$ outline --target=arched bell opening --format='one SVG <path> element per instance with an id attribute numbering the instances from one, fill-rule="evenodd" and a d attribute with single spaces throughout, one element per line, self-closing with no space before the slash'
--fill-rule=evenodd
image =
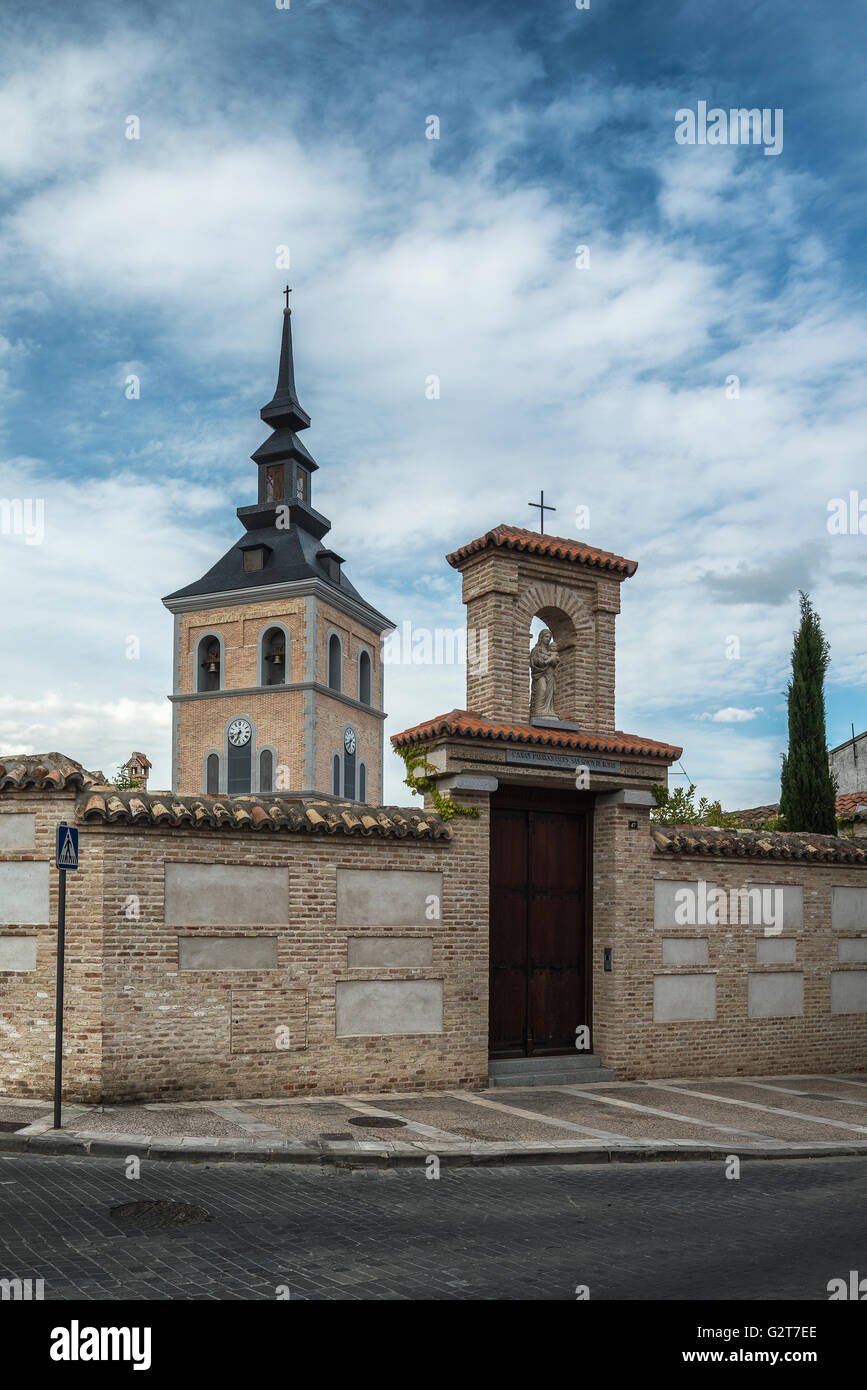
<path id="1" fill-rule="evenodd" d="M 284 628 L 280 626 L 272 626 L 264 631 L 260 640 L 260 685 L 270 687 L 285 684 L 290 680 L 291 662 L 290 640 Z"/>
<path id="2" fill-rule="evenodd" d="M 217 633 L 209 633 L 202 636 L 196 644 L 195 667 L 195 687 L 197 694 L 223 690 L 224 674 L 224 649 L 222 640 Z"/>

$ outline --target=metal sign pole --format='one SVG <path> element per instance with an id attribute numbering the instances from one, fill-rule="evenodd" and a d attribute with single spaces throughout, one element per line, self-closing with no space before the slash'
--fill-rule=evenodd
<path id="1" fill-rule="evenodd" d="M 65 934 L 66 898 L 66 882 L 67 870 L 60 868 L 59 875 L 57 957 L 55 1035 L 54 1096 L 54 1118 L 53 1129 L 61 1129 L 62 1057 L 63 1033 Z"/>
<path id="2" fill-rule="evenodd" d="M 78 845 L 79 841 L 78 828 L 69 825 L 64 821 L 58 826 L 56 836 L 55 863 L 59 876 L 55 1030 L 54 1105 L 54 1129 L 61 1129 L 62 1060 L 63 1032 L 64 983 L 66 897 L 66 878 L 68 870 L 77 870 L 79 866 Z"/>

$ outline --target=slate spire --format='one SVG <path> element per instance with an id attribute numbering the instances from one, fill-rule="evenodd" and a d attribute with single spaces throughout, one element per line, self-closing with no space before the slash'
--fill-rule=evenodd
<path id="1" fill-rule="evenodd" d="M 260 411 L 261 418 L 273 431 L 251 456 L 258 469 L 258 498 L 255 506 L 239 508 L 237 514 L 248 530 L 274 526 L 278 507 L 282 508 L 280 525 L 284 527 L 287 508 L 292 523 L 320 539 L 330 528 L 330 521 L 312 507 L 313 476 L 319 467 L 297 434 L 310 426 L 310 418 L 298 400 L 294 371 L 291 312 L 288 303 L 283 310 L 281 345 L 277 384 L 272 399 Z"/>
<path id="2" fill-rule="evenodd" d="M 298 400 L 295 382 L 291 316 L 288 304 L 283 311 L 281 345 L 277 384 L 271 400 L 259 412 L 271 435 L 251 456 L 257 467 L 257 501 L 237 508 L 236 514 L 246 533 L 200 580 L 167 596 L 164 602 L 171 612 L 187 611 L 187 606 L 200 596 L 262 590 L 272 585 L 295 585 L 318 581 L 368 613 L 371 631 L 383 631 L 392 625 L 364 601 L 342 572 L 343 557 L 322 543 L 331 528 L 330 520 L 313 506 L 313 479 L 319 467 L 297 435 L 312 423 Z"/>
<path id="3" fill-rule="evenodd" d="M 274 429 L 288 429 L 294 431 L 309 428 L 310 418 L 300 405 L 295 387 L 291 318 L 291 309 L 287 306 L 283 311 L 283 320 L 281 348 L 277 385 L 271 401 L 260 410 L 260 418 Z"/>
<path id="4" fill-rule="evenodd" d="M 260 410 L 260 417 L 274 432 L 251 456 L 259 466 L 272 465 L 281 461 L 293 461 L 305 467 L 310 475 L 318 466 L 304 445 L 297 436 L 297 432 L 310 427 L 310 418 L 299 402 L 295 385 L 291 317 L 292 310 L 287 307 L 283 309 L 281 348 L 277 384 L 271 401 Z M 294 485 L 289 489 L 292 496 L 297 495 Z M 260 489 L 260 500 L 265 496 Z"/>

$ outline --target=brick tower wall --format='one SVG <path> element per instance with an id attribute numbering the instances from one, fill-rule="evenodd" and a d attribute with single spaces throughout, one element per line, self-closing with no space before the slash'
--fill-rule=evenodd
<path id="1" fill-rule="evenodd" d="M 178 625 L 177 695 L 195 695 L 198 642 L 210 632 L 223 639 L 223 691 L 177 702 L 177 791 L 182 794 L 201 794 L 204 789 L 203 759 L 211 749 L 224 755 L 226 721 L 242 713 L 255 725 L 257 749 L 272 747 L 277 753 L 275 768 L 288 768 L 288 782 L 280 781 L 277 789 L 331 794 L 331 756 L 341 749 L 344 725 L 352 724 L 358 731 L 359 755 L 367 767 L 367 801 L 382 799 L 382 718 L 358 704 L 358 656 L 363 647 L 371 657 L 371 709 L 380 709 L 382 694 L 380 636 L 340 610 L 310 596 L 210 609 L 181 615 Z M 259 638 L 271 624 L 282 624 L 290 634 L 290 662 L 285 686 L 259 687 Z M 343 700 L 327 691 L 327 640 L 333 630 L 343 642 Z M 317 684 L 319 690 L 291 688 L 305 682 Z"/>

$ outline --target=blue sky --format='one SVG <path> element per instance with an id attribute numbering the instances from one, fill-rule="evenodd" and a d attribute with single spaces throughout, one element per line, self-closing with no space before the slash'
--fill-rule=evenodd
<path id="1" fill-rule="evenodd" d="M 828 502 L 867 488 L 863 463 L 865 399 L 863 8 L 851 0 L 833 5 L 612 0 L 464 4 L 270 3 L 8 4 L 0 91 L 0 497 L 44 500 L 44 543 L 0 533 L 1 752 L 60 750 L 109 771 L 135 747 L 151 755 L 156 786 L 169 782 L 170 619 L 159 598 L 202 574 L 238 535 L 234 507 L 253 500 L 259 408 L 273 391 L 283 283 L 275 248 L 290 246 L 299 394 L 314 423 L 304 439 L 320 466 L 314 495 L 355 585 L 396 622 L 455 628 L 462 620 L 459 580 L 442 555 L 500 521 L 533 525 L 527 503 L 542 488 L 559 509 L 547 527 L 639 560 L 618 620 L 618 728 L 684 745 L 683 765 L 702 791 L 733 807 L 775 800 L 786 733 L 784 696 L 799 587 L 810 590 L 831 644 L 828 743 L 867 726 L 862 605 L 865 536 L 828 533 Z M 676 144 L 675 111 L 707 106 L 783 109 L 783 147 Z M 387 678 L 389 732 L 465 703 L 462 669 L 391 666 Z M 399 763 L 389 773 L 386 796 L 404 799 Z M 575 530 L 577 507 L 590 507 L 590 529 Z M 131 373 L 142 381 L 139 400 L 123 393 Z M 429 115 L 440 118 L 440 139 L 424 138 Z M 424 396 L 429 375 L 440 376 L 440 399 Z M 129 116 L 140 118 L 140 140 L 125 138 Z M 589 246 L 589 266 L 576 268 L 576 246 Z"/>

